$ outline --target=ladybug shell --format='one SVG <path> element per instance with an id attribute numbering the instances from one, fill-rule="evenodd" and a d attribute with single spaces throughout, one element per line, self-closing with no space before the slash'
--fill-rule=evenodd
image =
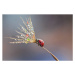
<path id="1" fill-rule="evenodd" d="M 44 45 L 44 41 L 40 39 L 39 38 L 38 43 L 42 48 Z"/>

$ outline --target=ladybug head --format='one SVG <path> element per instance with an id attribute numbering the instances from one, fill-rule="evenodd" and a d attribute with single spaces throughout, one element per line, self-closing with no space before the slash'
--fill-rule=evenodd
<path id="1" fill-rule="evenodd" d="M 38 39 L 37 38 L 36 43 L 42 47 L 44 46 L 44 41 L 40 39 Z"/>

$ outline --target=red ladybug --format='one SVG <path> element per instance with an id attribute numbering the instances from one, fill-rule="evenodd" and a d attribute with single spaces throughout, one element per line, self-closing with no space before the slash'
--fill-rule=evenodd
<path id="1" fill-rule="evenodd" d="M 44 41 L 40 39 L 36 39 L 36 43 L 37 43 L 39 47 L 39 44 L 42 48 L 44 45 Z"/>

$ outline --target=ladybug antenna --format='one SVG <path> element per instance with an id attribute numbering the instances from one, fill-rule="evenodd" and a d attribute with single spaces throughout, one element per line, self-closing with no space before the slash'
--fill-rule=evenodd
<path id="1" fill-rule="evenodd" d="M 44 49 L 49 53 L 51 54 L 53 58 L 57 61 L 59 61 L 56 56 L 52 54 L 49 50 L 43 47 L 42 48 Z"/>

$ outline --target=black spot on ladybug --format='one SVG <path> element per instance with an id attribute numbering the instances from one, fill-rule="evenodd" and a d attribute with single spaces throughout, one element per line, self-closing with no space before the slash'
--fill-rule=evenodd
<path id="1" fill-rule="evenodd" d="M 39 43 L 41 43 L 40 41 Z"/>

